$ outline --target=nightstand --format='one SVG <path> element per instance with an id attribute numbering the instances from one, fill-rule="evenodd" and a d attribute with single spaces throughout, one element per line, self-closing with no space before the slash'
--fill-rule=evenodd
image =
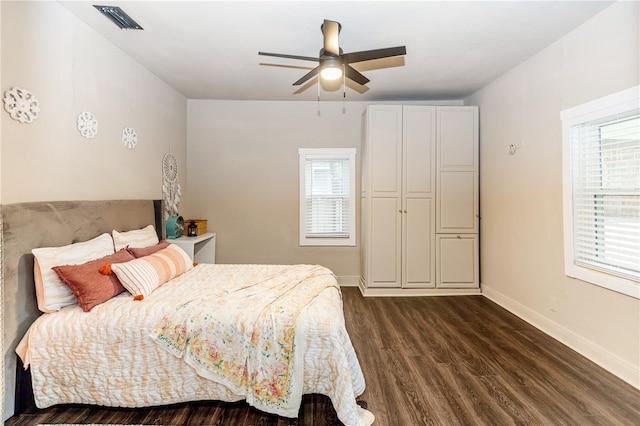
<path id="1" fill-rule="evenodd" d="M 194 262 L 215 264 L 215 241 L 216 233 L 206 233 L 195 237 L 182 236 L 178 238 L 169 241 L 183 249 L 190 257 Z"/>

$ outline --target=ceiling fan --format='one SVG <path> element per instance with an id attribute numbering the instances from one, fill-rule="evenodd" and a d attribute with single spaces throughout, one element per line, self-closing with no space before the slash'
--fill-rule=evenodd
<path id="1" fill-rule="evenodd" d="M 397 56 L 406 54 L 406 47 L 402 46 L 347 53 L 343 53 L 342 47 L 340 48 L 338 39 L 341 28 L 341 24 L 337 22 L 325 19 L 321 27 L 324 41 L 323 48 L 320 50 L 319 57 L 314 57 L 264 52 L 258 52 L 259 55 L 304 60 L 318 62 L 320 64 L 294 83 L 294 86 L 301 85 L 319 73 L 323 79 L 334 80 L 344 76 L 361 85 L 367 84 L 370 80 L 355 69 L 349 64 L 384 58 Z"/>

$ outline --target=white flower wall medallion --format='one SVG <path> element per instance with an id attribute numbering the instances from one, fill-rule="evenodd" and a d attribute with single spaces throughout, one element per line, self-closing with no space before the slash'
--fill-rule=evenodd
<path id="1" fill-rule="evenodd" d="M 98 123 L 95 115 L 90 112 L 86 111 L 79 114 L 77 122 L 78 129 L 81 135 L 85 138 L 90 139 L 94 138 L 97 134 L 98 128 Z"/>
<path id="2" fill-rule="evenodd" d="M 15 87 L 5 91 L 4 102 L 4 109 L 10 114 L 11 118 L 22 123 L 31 123 L 37 118 L 40 111 L 39 102 L 30 92 L 21 88 Z"/>
<path id="3" fill-rule="evenodd" d="M 135 148 L 136 145 L 138 141 L 138 138 L 135 129 L 134 129 L 130 127 L 125 127 L 123 130 L 122 135 L 122 139 L 123 143 L 126 148 L 131 149 Z"/>

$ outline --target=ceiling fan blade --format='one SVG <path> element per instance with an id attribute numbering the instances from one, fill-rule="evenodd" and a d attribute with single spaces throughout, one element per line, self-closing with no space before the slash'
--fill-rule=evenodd
<path id="1" fill-rule="evenodd" d="M 327 20 L 325 19 L 321 27 L 324 38 L 324 54 L 330 54 L 334 56 L 340 56 L 339 39 L 340 25 L 338 22 Z"/>
<path id="2" fill-rule="evenodd" d="M 363 85 L 367 84 L 370 80 L 359 72 L 349 65 L 345 65 L 345 76 L 355 82 L 361 85 Z"/>
<path id="3" fill-rule="evenodd" d="M 301 78 L 292 84 L 295 86 L 300 85 L 307 81 L 313 77 L 318 74 L 319 70 L 320 67 L 315 67 L 315 68 Z"/>
<path id="4" fill-rule="evenodd" d="M 341 58 L 344 64 L 354 63 L 383 58 L 397 56 L 406 54 L 406 47 L 404 46 L 395 47 L 378 49 L 372 50 L 348 53 L 341 55 Z"/>
<path id="5" fill-rule="evenodd" d="M 319 62 L 319 58 L 295 55 L 282 54 L 265 52 L 258 52 L 259 55 L 277 57 L 293 59 L 305 60 Z"/>

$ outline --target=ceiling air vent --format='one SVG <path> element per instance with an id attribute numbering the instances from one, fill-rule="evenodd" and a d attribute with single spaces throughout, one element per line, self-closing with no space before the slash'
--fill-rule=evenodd
<path id="1" fill-rule="evenodd" d="M 100 11 L 104 15 L 122 29 L 133 30 L 143 30 L 143 28 L 136 22 L 126 13 L 119 7 L 113 6 L 106 6 L 94 5 L 94 7 Z"/>

